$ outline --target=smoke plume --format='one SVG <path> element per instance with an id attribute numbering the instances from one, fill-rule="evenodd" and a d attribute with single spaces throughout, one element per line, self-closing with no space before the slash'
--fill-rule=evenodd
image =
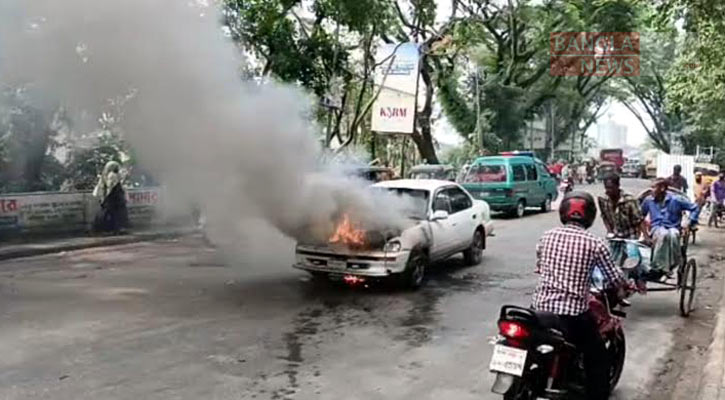
<path id="1" fill-rule="evenodd" d="M 206 214 L 212 240 L 237 250 L 276 251 L 274 245 L 258 238 L 264 233 L 275 242 L 281 233 L 295 239 L 323 238 L 328 235 L 339 212 L 349 209 L 369 227 L 401 222 L 395 207 L 380 207 L 387 200 L 370 194 L 358 183 L 331 172 L 331 168 L 319 166 L 320 152 L 311 122 L 309 105 L 313 100 L 295 88 L 270 84 L 260 85 L 240 80 L 239 68 L 244 61 L 239 50 L 222 32 L 218 12 L 204 1 L 164 0 L 3 0 L 0 4 L 0 79 L 7 84 L 25 84 L 77 115 L 98 113 L 110 98 L 136 91 L 135 97 L 127 104 L 122 126 L 141 163 L 153 172 L 168 189 L 168 198 L 181 208 L 198 202 Z"/>

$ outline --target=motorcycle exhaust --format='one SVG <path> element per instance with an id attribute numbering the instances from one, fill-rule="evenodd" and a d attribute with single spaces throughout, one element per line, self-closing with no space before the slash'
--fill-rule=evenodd
<path id="1" fill-rule="evenodd" d="M 500 395 L 504 395 L 510 390 L 514 383 L 515 377 L 511 375 L 503 373 L 497 373 L 495 379 L 494 383 L 491 389 L 492 392 Z"/>

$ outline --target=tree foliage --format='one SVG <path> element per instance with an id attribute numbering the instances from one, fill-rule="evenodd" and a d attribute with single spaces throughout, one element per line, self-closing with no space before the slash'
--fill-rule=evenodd
<path id="1" fill-rule="evenodd" d="M 54 190 L 59 186 L 63 178 L 62 174 L 63 168 L 52 153 L 59 145 L 57 140 L 59 119 L 63 117 L 60 110 L 51 115 L 34 106 L 25 88 L 8 88 L 0 94 L 0 192 L 35 191 Z"/>
<path id="2" fill-rule="evenodd" d="M 454 42 L 459 43 L 466 49 L 457 73 L 448 72 L 442 79 L 439 99 L 447 115 L 460 134 L 470 143 L 474 135 L 482 146 L 495 151 L 501 147 L 512 148 L 521 143 L 522 131 L 526 121 L 547 113 L 551 107 L 556 110 L 553 145 L 563 142 L 575 134 L 581 135 L 595 120 L 606 96 L 611 76 L 595 77 L 591 76 L 565 77 L 550 76 L 549 40 L 551 32 L 566 31 L 632 31 L 638 11 L 634 2 L 622 0 L 612 1 L 552 1 L 538 2 L 510 0 L 503 6 L 496 2 L 480 1 L 457 1 L 462 13 Z M 490 132 L 480 132 L 481 119 L 485 119 Z M 473 63 L 474 68 L 460 68 Z"/>
<path id="3" fill-rule="evenodd" d="M 688 34 L 682 42 L 681 50 L 673 67 L 665 77 L 666 95 L 668 103 L 668 110 L 682 114 L 684 120 L 682 142 L 686 150 L 691 152 L 697 144 L 704 146 L 719 146 L 725 153 L 725 121 L 722 116 L 725 115 L 725 3 L 718 0 L 671 0 L 665 2 L 657 11 L 671 19 L 680 19 L 685 21 L 684 27 Z"/>

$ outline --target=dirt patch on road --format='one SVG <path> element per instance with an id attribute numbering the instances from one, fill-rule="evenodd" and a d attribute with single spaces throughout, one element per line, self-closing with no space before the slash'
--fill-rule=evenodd
<path id="1" fill-rule="evenodd" d="M 675 340 L 672 348 L 663 361 L 660 369 L 656 371 L 654 380 L 650 386 L 651 390 L 646 395 L 638 396 L 642 400 L 648 399 L 669 400 L 692 398 L 698 391 L 703 369 L 708 359 L 708 348 L 711 344 L 713 331 L 717 322 L 716 317 L 719 310 L 722 293 L 722 285 L 725 248 L 721 247 L 715 250 L 706 263 L 701 262 L 698 266 L 697 308 L 693 312 L 690 317 L 673 327 Z"/>

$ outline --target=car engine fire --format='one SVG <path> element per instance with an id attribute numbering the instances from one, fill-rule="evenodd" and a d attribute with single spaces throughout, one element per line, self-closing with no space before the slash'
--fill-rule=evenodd
<path id="1" fill-rule="evenodd" d="M 356 227 L 351 220 L 349 214 L 345 213 L 343 216 L 334 233 L 329 240 L 329 244 L 343 244 L 351 248 L 362 248 L 367 246 L 366 233 L 363 229 Z"/>

